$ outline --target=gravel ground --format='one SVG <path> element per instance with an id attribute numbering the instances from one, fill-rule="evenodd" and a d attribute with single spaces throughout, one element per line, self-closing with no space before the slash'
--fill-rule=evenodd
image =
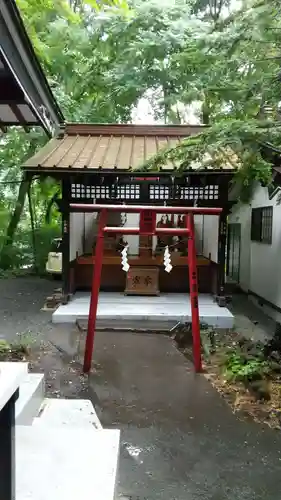
<path id="1" fill-rule="evenodd" d="M 83 376 L 79 354 L 80 346 L 79 332 L 66 326 L 54 325 L 51 321 L 52 313 L 41 310 L 44 305 L 46 297 L 59 287 L 60 283 L 47 279 L 42 279 L 35 277 L 0 279 L 0 313 L 2 320 L 0 324 L 0 339 L 4 339 L 10 342 L 15 342 L 20 339 L 24 342 L 32 343 L 30 362 L 31 371 L 44 373 L 46 384 L 46 396 L 51 397 L 88 398 L 88 378 Z"/>
<path id="2" fill-rule="evenodd" d="M 46 297 L 53 292 L 53 290 L 59 286 L 54 281 L 35 277 L 22 277 L 18 278 L 0 279 L 0 313 L 2 319 L 0 325 L 0 338 L 4 338 L 9 341 L 17 339 L 17 334 L 30 332 L 33 337 L 43 336 L 52 329 L 51 317 L 51 313 L 47 312 L 41 312 L 41 308 L 43 307 Z"/>

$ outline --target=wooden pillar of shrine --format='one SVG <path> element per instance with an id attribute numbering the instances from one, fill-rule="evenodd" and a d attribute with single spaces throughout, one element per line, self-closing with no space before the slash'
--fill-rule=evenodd
<path id="1" fill-rule="evenodd" d="M 219 217 L 218 242 L 218 267 L 217 272 L 216 295 L 217 301 L 219 305 L 223 307 L 226 305 L 225 286 L 226 262 L 226 256 L 227 234 L 227 217 L 229 212 L 228 203 L 228 179 L 227 182 L 221 182 L 219 192 L 219 205 L 224 209 Z"/>
<path id="2" fill-rule="evenodd" d="M 69 178 L 62 178 L 62 202 L 61 206 L 62 212 L 62 301 L 64 304 L 67 303 L 70 293 L 70 228 L 70 207 L 71 185 Z"/>

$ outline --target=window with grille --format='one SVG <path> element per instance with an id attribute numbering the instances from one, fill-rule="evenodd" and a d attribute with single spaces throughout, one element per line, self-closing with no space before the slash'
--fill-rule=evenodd
<path id="1" fill-rule="evenodd" d="M 169 186 L 167 186 L 154 184 L 149 186 L 149 198 L 152 200 L 166 200 L 170 199 L 170 190 Z"/>
<path id="2" fill-rule="evenodd" d="M 187 200 L 217 200 L 219 196 L 219 186 L 217 185 L 207 185 L 209 186 L 201 187 L 195 187 L 191 186 L 185 187 L 180 188 L 180 199 Z"/>
<path id="3" fill-rule="evenodd" d="M 121 185 L 117 187 L 117 194 L 110 186 L 100 185 L 92 185 L 76 184 L 76 183 L 71 185 L 71 199 L 85 199 L 90 201 L 94 199 L 115 199 L 134 200 L 138 200 L 140 197 L 140 186 L 136 184 Z"/>
<path id="4" fill-rule="evenodd" d="M 263 207 L 252 209 L 251 232 L 251 240 L 254 241 L 270 244 L 272 243 L 272 235 L 273 213 L 273 206 Z"/>
<path id="5" fill-rule="evenodd" d="M 125 184 L 117 187 L 117 199 L 132 200 L 136 200 L 140 198 L 140 185 L 136 184 Z"/>
<path id="6" fill-rule="evenodd" d="M 71 187 L 71 198 L 74 199 L 88 199 L 90 200 L 95 199 L 105 199 L 110 198 L 110 187 L 108 186 L 95 186 L 80 184 L 72 184 Z"/>

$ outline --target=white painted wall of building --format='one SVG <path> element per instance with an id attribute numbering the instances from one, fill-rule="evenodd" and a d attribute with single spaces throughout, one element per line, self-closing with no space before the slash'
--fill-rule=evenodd
<path id="1" fill-rule="evenodd" d="M 92 251 L 97 232 L 97 215 L 90 213 L 70 213 L 70 262 L 76 258 L 76 253 L 81 256 L 84 252 L 90 254 Z M 215 233 L 216 237 L 214 239 L 214 222 L 212 222 L 206 227 L 204 218 L 213 217 L 218 218 L 214 216 L 209 216 L 195 215 L 196 246 L 197 254 L 203 254 L 203 238 L 206 237 L 208 242 L 205 254 L 207 258 L 209 252 L 215 254 L 214 245 L 217 245 L 218 240 L 217 238 L 218 232 L 215 225 Z M 129 255 L 138 255 L 139 251 L 139 236 L 130 235 L 123 237 L 129 243 Z M 126 221 L 123 227 L 139 227 L 139 214 L 127 214 Z M 157 243 L 157 237 L 153 236 L 153 251 L 155 251 Z M 157 223 L 161 220 L 162 214 L 157 214 Z M 83 251 L 83 246 L 84 230 L 85 232 L 85 248 Z M 175 217 L 175 221 L 177 221 L 178 216 L 176 213 Z"/>
<path id="2" fill-rule="evenodd" d="M 70 216 L 70 261 L 72 261 L 76 258 L 76 254 L 81 255 L 83 251 L 83 234 L 84 214 L 82 213 L 71 213 Z"/>
<path id="3" fill-rule="evenodd" d="M 265 298 L 277 306 L 281 307 L 281 206 L 276 205 L 276 196 L 270 201 L 267 188 L 259 187 L 253 200 L 252 204 L 252 208 L 263 206 L 273 206 L 272 245 L 255 242 L 251 242 L 251 272 L 250 289 L 259 295 Z"/>
<path id="4" fill-rule="evenodd" d="M 246 291 L 250 290 L 275 305 L 281 308 L 281 206 L 276 204 L 278 193 L 270 200 L 268 194 L 268 189 L 259 185 L 256 188 L 251 204 L 247 205 L 236 205 L 233 209 L 228 221 L 235 223 L 241 223 L 241 239 L 240 262 L 240 285 L 242 289 Z M 251 241 L 251 209 L 266 206 L 273 206 L 272 244 Z M 262 306 L 276 319 L 281 315 L 265 306 Z"/>
<path id="5" fill-rule="evenodd" d="M 85 235 L 85 253 L 91 253 L 93 247 L 95 236 L 97 232 L 97 214 L 91 213 L 70 213 L 70 262 L 76 258 L 76 253 L 81 256 L 84 252 L 83 245 L 84 233 Z"/>
<path id="6" fill-rule="evenodd" d="M 82 215 L 84 216 L 85 231 L 85 253 L 88 254 L 92 253 L 94 244 L 98 229 L 97 214 L 95 213 L 86 213 Z"/>
<path id="7" fill-rule="evenodd" d="M 218 241 L 219 221 L 219 217 L 215 215 L 204 215 L 202 225 L 203 223 L 202 233 L 203 245 L 202 252 L 205 257 L 211 260 L 216 263 L 218 262 Z"/>
<path id="8" fill-rule="evenodd" d="M 128 255 L 135 256 L 137 256 L 139 252 L 139 236 L 135 235 L 128 235 L 124 236 L 124 238 L 128 243 L 129 246 L 128 251 Z M 128 213 L 126 216 L 126 221 L 124 225 L 124 227 L 139 227 L 139 221 L 140 215 L 135 213 Z"/>

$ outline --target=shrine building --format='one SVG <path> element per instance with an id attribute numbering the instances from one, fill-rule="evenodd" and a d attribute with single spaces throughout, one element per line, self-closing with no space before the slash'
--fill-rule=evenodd
<path id="1" fill-rule="evenodd" d="M 231 206 L 228 200 L 229 184 L 233 177 L 234 169 L 227 161 L 223 168 L 205 167 L 196 162 L 183 171 L 178 164 L 169 163 L 157 171 L 147 171 L 141 166 L 163 148 L 175 146 L 189 136 L 201 133 L 203 126 L 174 125 L 66 124 L 56 138 L 51 139 L 49 143 L 22 166 L 27 178 L 51 176 L 61 184 L 61 198 L 59 204 L 62 215 L 63 288 L 64 302 L 68 301 L 77 291 L 90 291 L 93 266 L 95 262 L 94 251 L 97 232 L 98 214 L 71 208 L 71 204 L 112 204 L 199 207 L 219 207 L 223 209 L 221 215 L 195 215 L 195 225 L 199 292 L 219 297 L 224 295 L 225 275 L 226 230 L 227 217 Z M 187 264 L 187 244 L 183 238 L 129 235 L 125 237 L 105 235 L 101 288 L 102 292 L 135 293 L 128 281 L 128 274 L 121 269 L 121 251 L 127 243 L 130 271 L 137 279 L 135 292 L 141 295 L 189 292 Z M 107 225 L 130 227 L 139 225 L 139 214 L 109 213 Z M 157 227 L 180 227 L 185 223 L 182 214 L 165 216 L 158 214 Z M 163 265 L 164 249 L 168 245 L 171 254 L 172 272 L 166 273 Z"/>

